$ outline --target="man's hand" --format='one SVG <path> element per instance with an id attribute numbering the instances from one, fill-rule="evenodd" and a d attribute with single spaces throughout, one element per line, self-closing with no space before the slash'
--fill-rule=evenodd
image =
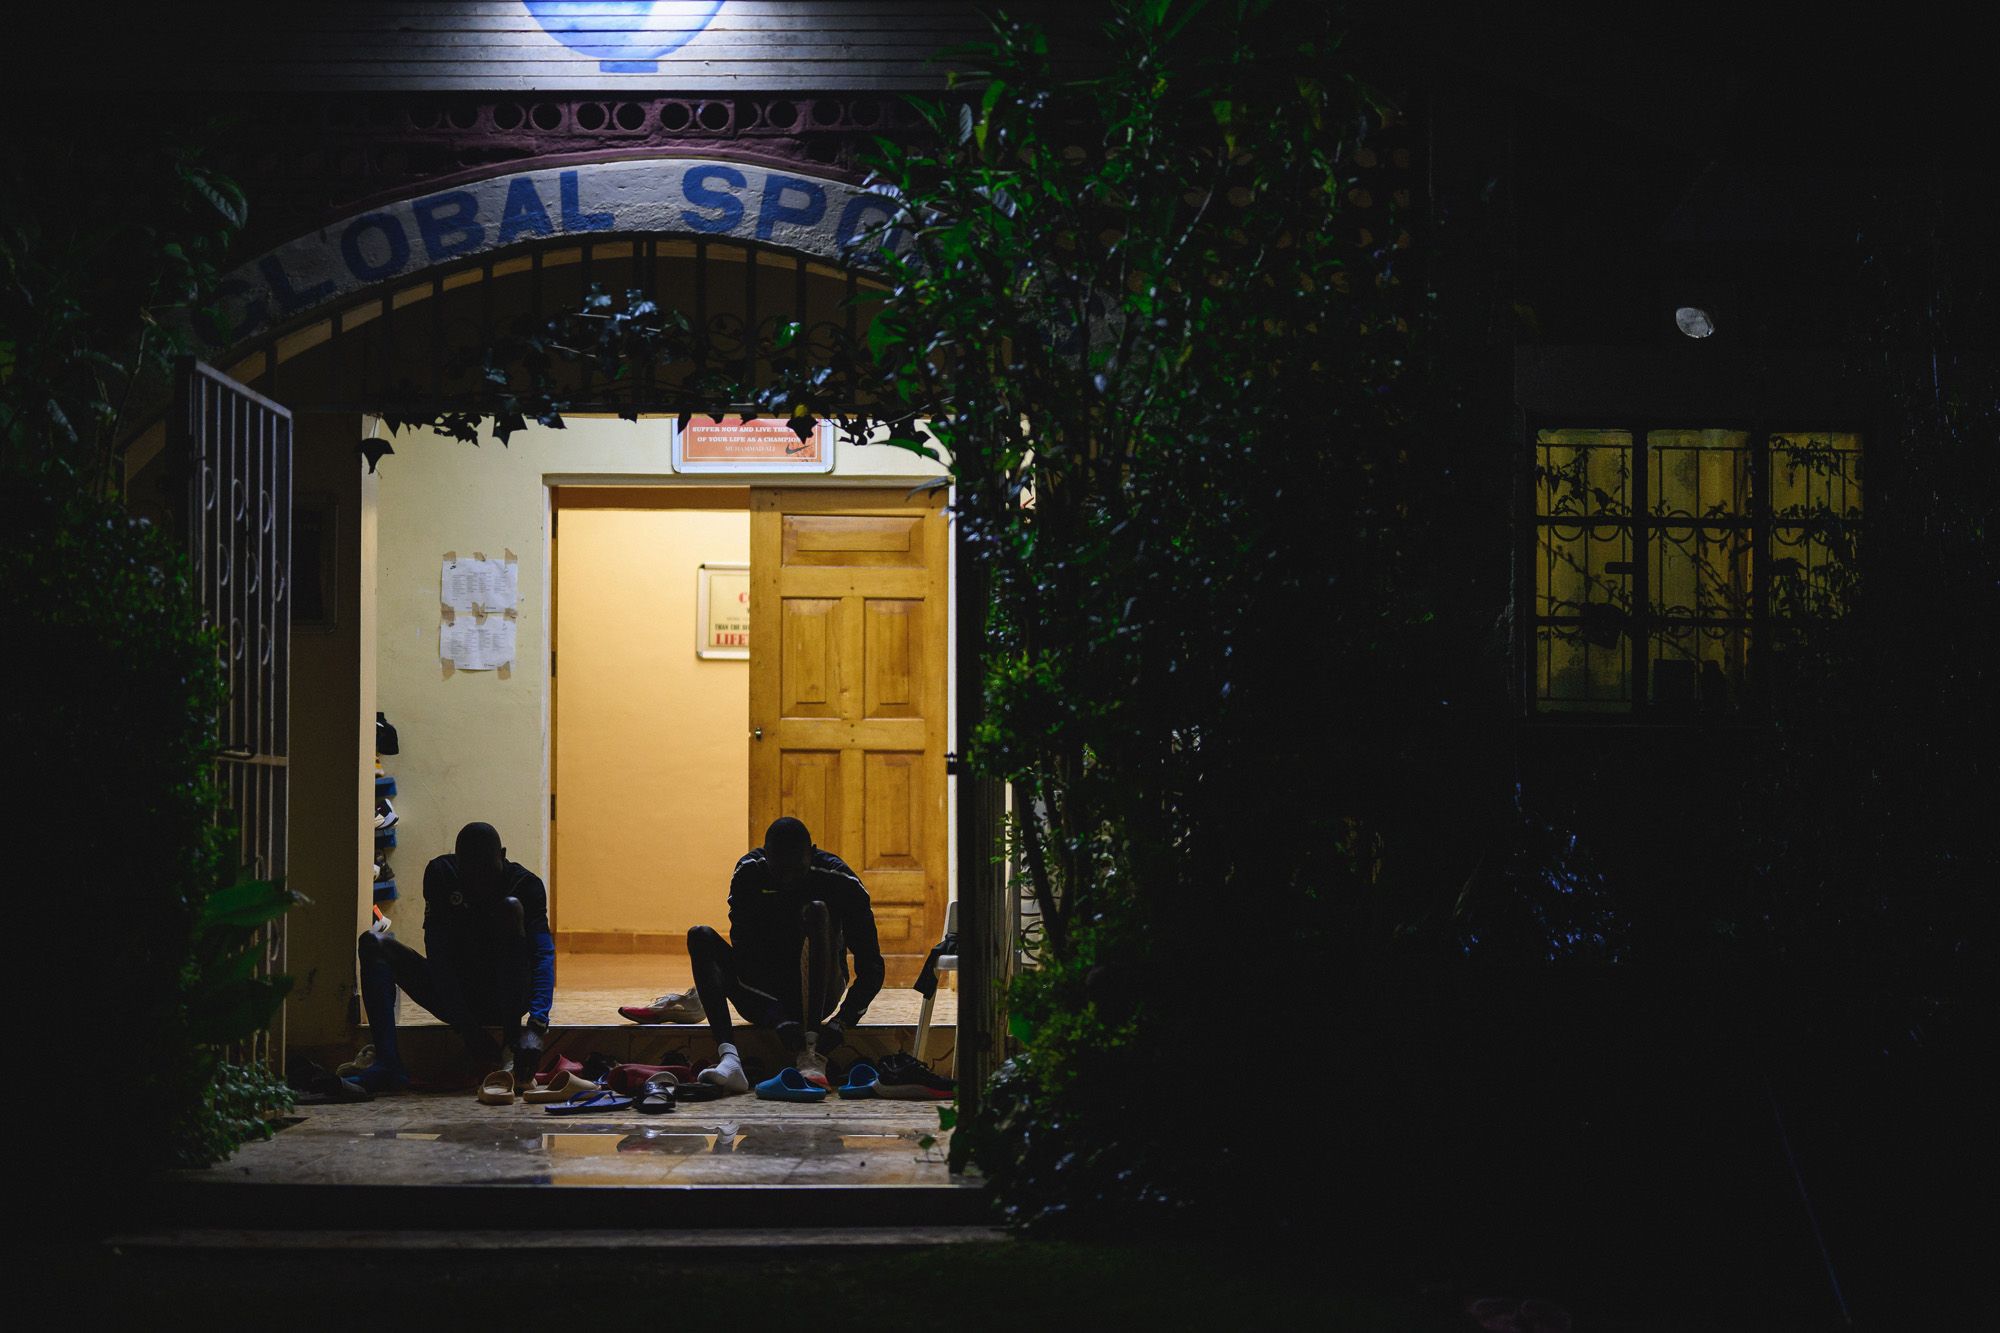
<path id="1" fill-rule="evenodd" d="M 844 1027 L 839 1018 L 835 1017 L 827 1020 L 821 1024 L 818 1033 L 816 1049 L 820 1055 L 825 1056 L 838 1049 L 845 1043 L 846 1037 Z"/>

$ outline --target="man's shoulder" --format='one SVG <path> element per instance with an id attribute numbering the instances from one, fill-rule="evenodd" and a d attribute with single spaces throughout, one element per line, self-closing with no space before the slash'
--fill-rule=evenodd
<path id="1" fill-rule="evenodd" d="M 732 891 L 739 887 L 764 889 L 768 891 L 776 891 L 776 876 L 768 858 L 761 849 L 753 849 L 740 858 L 732 871 L 731 882 Z"/>
<path id="2" fill-rule="evenodd" d="M 861 888 L 861 880 L 857 873 L 835 854 L 815 848 L 811 867 L 814 872 L 835 875 L 852 882 L 856 888 Z"/>
<path id="3" fill-rule="evenodd" d="M 509 891 L 513 896 L 519 897 L 524 894 L 546 896 L 546 890 L 543 882 L 537 874 L 516 862 L 508 862 L 507 867 Z"/>
<path id="4" fill-rule="evenodd" d="M 431 859 L 426 865 L 423 875 L 423 887 L 427 897 L 435 891 L 442 893 L 457 885 L 458 877 L 456 854 L 445 853 Z"/>

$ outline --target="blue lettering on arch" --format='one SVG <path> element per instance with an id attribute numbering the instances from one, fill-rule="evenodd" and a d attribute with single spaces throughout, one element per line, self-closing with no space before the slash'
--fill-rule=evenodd
<path id="1" fill-rule="evenodd" d="M 377 281 L 401 271 L 408 263 L 410 256 L 410 244 L 401 222 L 390 213 L 369 213 L 354 219 L 344 230 L 340 239 L 340 245 L 347 267 L 356 278 L 364 282 Z M 378 231 L 387 247 L 387 258 L 380 263 L 371 263 L 363 253 L 361 246 L 362 237 L 370 230 Z"/>
<path id="2" fill-rule="evenodd" d="M 524 232 L 540 236 L 550 235 L 553 230 L 546 208 L 536 189 L 532 177 L 520 176 L 510 182 L 497 238 L 501 245 L 509 244 Z"/>
<path id="3" fill-rule="evenodd" d="M 868 226 L 863 220 L 865 214 L 872 212 L 878 215 L 880 221 L 886 222 L 894 216 L 894 209 L 888 202 L 877 197 L 864 194 L 851 199 L 843 210 L 836 229 L 836 243 L 844 250 L 854 245 Z M 884 238 L 892 244 L 897 233 Z"/>
<path id="4" fill-rule="evenodd" d="M 580 206 L 579 175 L 576 170 L 560 172 L 559 187 L 562 224 L 565 232 L 610 230 L 614 224 L 614 215 L 609 212 L 583 213 Z"/>
<path id="5" fill-rule="evenodd" d="M 805 227 L 817 223 L 826 211 L 826 195 L 824 189 L 814 183 L 794 177 L 772 174 L 767 177 L 762 196 L 756 230 L 758 240 L 771 240 L 776 226 L 782 223 Z M 784 202 L 786 194 L 803 196 L 803 202 L 792 204 Z"/>
<path id="6" fill-rule="evenodd" d="M 258 263 L 259 271 L 263 276 L 270 292 L 283 313 L 289 314 L 324 300 L 334 293 L 334 284 L 331 279 L 323 280 L 301 291 L 295 288 L 278 255 L 274 253 L 264 256 Z"/>
<path id="7" fill-rule="evenodd" d="M 412 202 L 411 208 L 429 260 L 435 263 L 478 248 L 485 239 L 485 227 L 477 221 L 478 200 L 466 191 L 452 191 Z"/>
<path id="8" fill-rule="evenodd" d="M 731 232 L 741 224 L 745 211 L 742 199 L 734 193 L 712 188 L 706 183 L 712 180 L 723 181 L 735 192 L 744 189 L 747 182 L 742 172 L 728 166 L 702 165 L 689 168 L 682 178 L 682 192 L 694 207 L 682 211 L 681 216 L 686 225 L 698 232 L 714 234 Z M 718 216 L 710 216 L 697 210 L 717 210 Z"/>

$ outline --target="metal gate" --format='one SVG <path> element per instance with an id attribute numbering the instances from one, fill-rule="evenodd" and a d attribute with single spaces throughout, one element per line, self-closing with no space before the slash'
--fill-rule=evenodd
<path id="1" fill-rule="evenodd" d="M 217 775 L 228 795 L 224 818 L 238 829 L 239 865 L 259 879 L 281 879 L 286 875 L 293 423 L 291 412 L 200 362 L 189 361 L 180 369 L 168 448 L 187 473 L 183 532 L 205 621 L 223 636 L 220 652 L 229 694 L 218 719 Z M 269 1029 L 231 1056 L 281 1070 L 284 1056 L 283 1010 Z M 278 975 L 286 969 L 283 918 L 265 926 L 259 976 Z"/>

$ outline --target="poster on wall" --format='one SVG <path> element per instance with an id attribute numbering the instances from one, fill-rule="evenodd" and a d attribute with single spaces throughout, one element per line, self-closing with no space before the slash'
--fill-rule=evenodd
<path id="1" fill-rule="evenodd" d="M 439 657 L 461 671 L 499 670 L 510 666 L 516 657 L 517 621 L 520 603 L 518 555 L 506 549 L 500 557 L 490 559 L 478 551 L 462 558 L 457 551 L 445 552 L 441 559 Z"/>
<path id="2" fill-rule="evenodd" d="M 676 473 L 830 473 L 833 467 L 834 427 L 823 421 L 803 439 L 783 419 L 725 416 L 717 420 L 698 416 L 691 419 L 684 430 L 675 422 L 672 438 L 672 467 Z"/>
<path id="3" fill-rule="evenodd" d="M 697 569 L 697 656 L 709 659 L 747 659 L 749 655 L 749 629 L 750 588 L 749 571 L 747 564 L 703 563 Z"/>

